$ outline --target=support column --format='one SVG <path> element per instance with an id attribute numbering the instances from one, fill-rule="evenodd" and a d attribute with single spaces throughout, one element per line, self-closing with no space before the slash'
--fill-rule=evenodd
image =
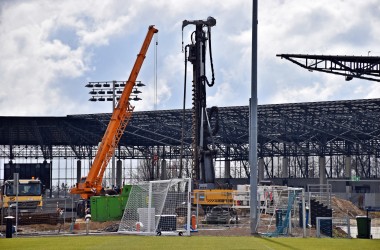
<path id="1" fill-rule="evenodd" d="M 122 188 L 121 184 L 122 176 L 122 162 L 119 158 L 119 160 L 117 160 L 116 165 L 116 186 L 120 188 Z"/>
<path id="2" fill-rule="evenodd" d="M 53 166 L 53 162 L 51 158 L 50 161 L 49 168 L 50 174 L 50 181 L 49 186 L 50 186 L 49 190 L 50 190 L 49 194 L 49 198 L 52 198 L 52 193 L 53 185 L 52 178 Z M 43 163 L 43 164 L 47 164 L 46 158 Z"/>
<path id="3" fill-rule="evenodd" d="M 322 184 L 326 184 L 327 183 L 326 180 L 326 172 L 325 170 L 326 160 L 324 156 L 320 156 L 319 159 L 319 176 L 320 182 L 318 183 Z"/>
<path id="4" fill-rule="evenodd" d="M 230 161 L 227 157 L 225 160 L 225 167 L 224 178 L 229 179 L 230 177 Z"/>
<path id="5" fill-rule="evenodd" d="M 77 160 L 77 183 L 80 183 L 81 177 L 81 160 Z"/>
<path id="6" fill-rule="evenodd" d="M 288 178 L 289 176 L 288 167 L 288 163 L 289 161 L 287 157 L 284 157 L 282 160 L 282 178 Z"/>
<path id="7" fill-rule="evenodd" d="M 344 157 L 345 167 L 345 178 L 347 178 L 351 179 L 351 156 L 346 156 Z"/>
<path id="8" fill-rule="evenodd" d="M 258 165 L 258 172 L 259 182 L 263 180 L 264 178 L 264 160 L 263 158 L 259 158 Z"/>
<path id="9" fill-rule="evenodd" d="M 346 181 L 346 196 L 347 194 L 346 199 L 349 199 L 350 198 L 350 194 L 352 190 L 350 189 L 352 189 L 350 185 L 350 181 Z"/>
<path id="10" fill-rule="evenodd" d="M 161 174 L 160 179 L 162 180 L 166 180 L 167 178 L 167 169 L 166 167 L 167 163 L 165 159 L 164 158 L 161 162 Z"/>

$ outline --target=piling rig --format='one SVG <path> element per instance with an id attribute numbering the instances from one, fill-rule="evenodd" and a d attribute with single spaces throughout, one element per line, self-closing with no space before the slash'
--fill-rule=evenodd
<path id="1" fill-rule="evenodd" d="M 216 20 L 212 17 L 208 17 L 207 20 L 184 20 L 182 26 L 182 47 L 183 45 L 183 32 L 185 27 L 189 25 L 195 25 L 195 31 L 191 33 L 191 43 L 182 48 L 185 52 L 185 91 L 186 89 L 186 80 L 187 60 L 191 63 L 193 67 L 192 96 L 192 149 L 193 153 L 192 170 L 192 177 L 194 181 L 195 188 L 211 189 L 215 187 L 215 173 L 213 160 L 216 152 L 213 137 L 218 131 L 217 118 L 215 126 L 211 130 L 210 122 L 212 117 L 217 117 L 217 107 L 212 107 L 207 113 L 206 106 L 206 89 L 213 86 L 215 81 L 211 45 L 211 27 L 216 26 Z M 208 42 L 210 62 L 212 76 L 210 83 L 207 77 L 206 72 L 207 42 Z"/>

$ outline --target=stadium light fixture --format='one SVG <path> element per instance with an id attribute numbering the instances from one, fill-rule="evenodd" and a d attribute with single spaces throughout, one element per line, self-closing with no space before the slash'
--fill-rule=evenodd
<path id="1" fill-rule="evenodd" d="M 119 101 L 124 88 L 127 82 L 124 81 L 105 81 L 101 82 L 89 82 L 84 86 L 91 89 L 88 93 L 92 96 L 88 101 L 94 102 L 99 101 L 103 102 L 104 101 L 109 101 L 113 102 L 113 110 L 116 105 L 117 101 Z M 143 93 L 137 88 L 145 86 L 141 81 L 136 81 L 135 85 L 132 92 L 133 96 L 129 99 L 135 101 L 141 100 L 142 99 L 136 95 Z"/>

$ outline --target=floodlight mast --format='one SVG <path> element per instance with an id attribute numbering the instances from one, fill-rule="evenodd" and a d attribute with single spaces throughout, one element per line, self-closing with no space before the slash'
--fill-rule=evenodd
<path id="1" fill-rule="evenodd" d="M 134 106 L 130 105 L 129 99 L 145 57 L 154 34 L 159 31 L 152 25 L 149 29 L 139 54 L 138 55 L 127 82 L 123 90 L 123 92 L 117 105 L 114 109 L 109 124 L 100 144 L 93 163 L 87 177 L 82 178 L 81 182 L 77 183 L 75 187 L 70 190 L 71 194 L 80 194 L 83 199 L 87 199 L 94 195 L 100 194 L 102 187 L 102 182 L 105 170 L 117 146 L 132 115 Z"/>
<path id="2" fill-rule="evenodd" d="M 249 141 L 249 152 L 250 174 L 250 223 L 251 235 L 257 235 L 258 217 L 257 181 L 258 172 L 257 159 L 257 132 L 258 128 L 257 117 L 257 107 L 258 103 L 257 96 L 257 51 L 258 9 L 258 0 L 253 0 L 252 17 L 252 54 L 251 77 L 251 87 L 250 110 L 250 118 Z"/>

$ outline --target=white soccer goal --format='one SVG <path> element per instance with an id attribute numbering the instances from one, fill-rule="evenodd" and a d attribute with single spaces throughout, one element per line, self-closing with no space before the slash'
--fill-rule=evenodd
<path id="1" fill-rule="evenodd" d="M 119 227 L 118 232 L 123 233 L 149 235 L 190 235 L 190 227 L 191 205 L 190 201 L 191 183 L 191 179 L 188 178 L 184 179 L 176 179 L 153 181 L 141 183 L 133 186 L 132 187 Z"/>
<path id="2" fill-rule="evenodd" d="M 272 189 L 273 205 L 270 209 L 272 216 L 268 217 L 268 215 L 265 216 L 260 213 L 259 216 L 263 217 L 259 221 L 259 232 L 266 236 L 275 237 L 286 235 L 303 235 L 303 237 L 306 237 L 306 232 L 307 220 L 304 191 L 303 188 L 284 187 L 280 188 Z M 266 228 L 266 232 L 262 229 Z"/>

